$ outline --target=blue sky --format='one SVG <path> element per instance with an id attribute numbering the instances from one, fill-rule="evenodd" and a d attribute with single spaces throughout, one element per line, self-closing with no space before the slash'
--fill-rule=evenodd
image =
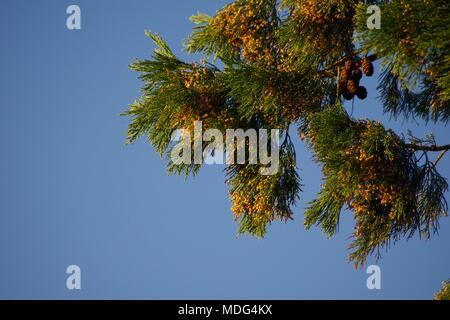
<path id="1" fill-rule="evenodd" d="M 231 214 L 222 168 L 218 166 L 205 167 L 198 176 L 185 182 L 181 177 L 167 176 L 164 163 L 145 140 L 128 147 L 124 143 L 128 119 L 117 116 L 138 96 L 141 84 L 127 66 L 135 58 L 150 57 L 154 45 L 143 35 L 146 28 L 159 32 L 180 57 L 186 58 L 181 45 L 192 27 L 187 17 L 199 11 L 212 14 L 227 1 L 196 0 L 153 0 L 39 1 L 9 0 L 0 3 L 0 71 L 0 178 L 0 298 L 118 299 L 318 299 L 430 299 L 439 288 L 442 281 L 450 277 L 450 220 L 442 219 L 441 234 L 430 241 L 402 241 L 390 249 L 378 263 L 382 271 L 382 291 L 371 291 L 366 288 L 367 275 L 364 270 L 356 270 L 346 261 L 353 222 L 350 212 L 343 212 L 340 233 L 329 241 L 317 229 L 303 230 L 304 205 L 314 197 L 320 186 L 320 168 L 312 162 L 310 153 L 298 142 L 298 166 L 305 186 L 293 222 L 273 224 L 264 241 L 236 235 L 236 225 Z M 372 81 L 368 83 L 370 99 L 355 104 L 355 116 L 384 120 L 389 127 L 401 132 L 411 129 L 419 136 L 434 130 L 440 143 L 450 143 L 449 128 L 441 125 L 392 121 L 382 115 Z M 73 264 L 80 265 L 82 272 L 82 291 L 66 290 L 66 267 Z M 82 30 L 70 31 L 66 28 L 66 7 L 71 4 L 80 5 L 82 14 Z M 440 172 L 450 178 L 450 155 L 440 162 Z"/>

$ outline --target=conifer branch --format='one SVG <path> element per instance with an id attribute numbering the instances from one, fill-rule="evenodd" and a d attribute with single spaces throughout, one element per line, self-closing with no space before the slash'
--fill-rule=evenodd
<path id="1" fill-rule="evenodd" d="M 416 151 L 426 151 L 433 152 L 446 151 L 450 150 L 450 144 L 446 145 L 439 146 L 437 145 L 424 145 L 410 144 L 406 144 L 407 147 Z"/>
<path id="2" fill-rule="evenodd" d="M 443 11 L 439 1 L 405 3 L 401 1 L 385 2 L 383 9 L 383 33 L 367 29 L 367 2 L 360 2 L 356 8 L 354 1 L 302 1 L 284 0 L 291 6 L 285 15 L 278 12 L 275 0 L 246 0 L 232 2 L 212 17 L 200 14 L 190 19 L 197 24 L 185 46 L 188 53 L 198 53 L 221 60 L 222 68 L 203 62 L 199 64 L 180 61 L 157 33 L 146 32 L 157 46 L 151 60 L 135 60 L 129 67 L 138 72 L 143 83 L 142 95 L 125 114 L 131 118 L 127 141 L 131 143 L 141 136 L 147 136 L 158 153 L 169 159 L 168 172 L 179 174 L 196 174 L 202 165 L 187 164 L 177 165 L 170 159 L 174 146 L 171 141 L 172 132 L 179 127 L 191 130 L 194 120 L 202 120 L 206 128 L 217 128 L 220 132 L 232 127 L 244 129 L 283 128 L 284 140 L 279 147 L 279 171 L 271 176 L 260 175 L 262 165 L 244 164 L 229 165 L 226 170 L 233 212 L 240 224 L 238 232 L 263 237 L 268 226 L 275 220 L 285 221 L 292 218 L 294 206 L 301 190 L 301 180 L 297 171 L 295 148 L 289 136 L 289 124 L 299 123 L 303 139 L 307 138 L 316 161 L 323 166 L 324 182 L 317 198 L 310 203 L 305 214 L 305 227 L 319 225 L 329 238 L 338 231 L 341 210 L 347 205 L 353 211 L 356 222 L 350 258 L 356 265 L 364 265 L 368 256 L 374 254 L 378 259 L 380 249 L 389 247 L 389 243 L 421 233 L 426 239 L 438 231 L 440 218 L 448 215 L 448 206 L 445 195 L 449 188 L 447 180 L 438 173 L 436 166 L 450 150 L 450 145 L 438 145 L 432 134 L 422 140 L 411 136 L 407 142 L 377 121 L 353 119 L 344 108 L 342 100 L 366 99 L 368 89 L 358 84 L 362 77 L 374 75 L 373 61 L 383 59 L 378 87 L 384 111 L 394 116 L 417 117 L 427 120 L 450 122 L 450 55 L 448 49 L 450 11 Z M 411 18 L 422 28 L 410 28 Z M 428 152 L 436 152 L 434 161 L 430 161 Z"/>

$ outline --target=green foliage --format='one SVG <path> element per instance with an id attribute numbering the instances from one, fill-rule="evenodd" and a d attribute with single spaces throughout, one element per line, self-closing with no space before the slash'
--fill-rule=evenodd
<path id="1" fill-rule="evenodd" d="M 356 266 L 363 265 L 368 255 L 375 253 L 379 255 L 379 250 L 404 237 L 410 238 L 418 231 L 422 237 L 427 238 L 438 230 L 438 218 L 447 215 L 448 207 L 444 196 L 448 189 L 447 181 L 437 172 L 434 164 L 426 158 L 422 161 L 416 158 L 415 154 L 402 139 L 376 122 L 364 120 L 356 121 L 350 118 L 340 104 L 328 108 L 321 112 L 312 115 L 309 124 L 308 133 L 316 160 L 323 164 L 324 182 L 318 198 L 312 202 L 305 213 L 305 226 L 309 228 L 316 224 L 321 227 L 326 236 L 333 236 L 338 227 L 340 214 L 344 205 L 355 211 L 356 226 L 353 236 L 354 240 L 350 247 L 353 251 L 349 258 Z"/>
<path id="2" fill-rule="evenodd" d="M 194 120 L 204 120 L 206 124 L 212 125 L 214 121 L 205 118 L 205 111 L 211 111 L 220 112 L 226 109 L 222 89 L 218 83 L 216 77 L 217 69 L 211 65 L 188 64 L 176 58 L 166 44 L 159 35 L 148 32 L 146 34 L 152 39 L 157 46 L 152 60 L 138 60 L 129 65 L 131 69 L 141 73 L 140 78 L 145 84 L 142 90 L 143 94 L 140 100 L 136 101 L 130 106 L 130 110 L 123 114 L 132 117 L 132 122 L 129 127 L 127 142 L 132 143 L 142 135 L 147 134 L 149 141 L 161 156 L 169 158 L 172 150 L 171 138 L 174 131 L 180 128 L 191 128 Z M 170 172 L 187 174 L 190 172 L 197 173 L 199 165 L 175 166 L 170 162 L 168 166 Z M 195 83 L 201 79 L 201 86 Z"/>
<path id="3" fill-rule="evenodd" d="M 450 104 L 435 100 L 439 93 L 436 84 L 430 81 L 426 78 L 422 78 L 422 84 L 419 90 L 415 92 L 407 88 L 402 88 L 401 83 L 398 76 L 394 75 L 391 69 L 386 68 L 381 75 L 380 82 L 378 88 L 381 94 L 381 99 L 383 106 L 385 112 L 390 114 L 397 118 L 401 116 L 416 118 L 418 117 L 427 120 L 437 121 L 440 120 L 447 122 L 450 118 Z M 430 108 L 430 106 L 436 105 L 438 102 L 441 106 L 438 108 Z"/>
<path id="4" fill-rule="evenodd" d="M 382 22 L 382 30 L 371 30 L 366 27 L 367 15 L 367 5 L 359 3 L 355 19 L 357 38 L 361 45 L 363 53 L 374 52 L 381 56 L 384 70 L 382 80 L 379 87 L 385 111 L 390 112 L 395 116 L 401 114 L 417 116 L 427 119 L 448 121 L 450 117 L 450 44 L 450 4 L 447 0 L 433 1 L 424 0 L 412 1 L 394 0 L 381 6 Z"/>
<path id="5" fill-rule="evenodd" d="M 195 27 L 193 32 L 186 41 L 185 44 L 186 51 L 191 54 L 196 53 L 204 53 L 207 58 L 212 56 L 216 59 L 219 58 L 224 61 L 229 61 L 238 60 L 235 52 L 232 47 L 227 41 L 223 33 L 218 29 L 211 26 L 212 18 L 204 14 L 200 13 L 189 18 L 198 26 Z"/>
<path id="6" fill-rule="evenodd" d="M 440 291 L 435 295 L 434 300 L 450 300 L 450 280 L 444 282 L 442 287 Z"/>
<path id="7" fill-rule="evenodd" d="M 288 48 L 294 59 L 294 64 L 301 68 L 307 63 L 317 65 L 325 66 L 353 52 L 354 46 L 352 39 L 353 28 L 352 27 L 352 21 L 357 1 L 351 0 L 304 1 L 289 0 L 282 1 L 284 9 L 288 11 L 287 18 L 283 21 L 282 26 L 279 31 L 281 43 Z"/>
<path id="8" fill-rule="evenodd" d="M 326 94 L 326 87 L 323 80 L 317 77 L 313 77 L 310 72 L 291 72 L 268 70 L 259 66 L 240 63 L 231 67 L 227 66 L 222 76 L 223 83 L 229 90 L 229 94 L 235 99 L 238 104 L 238 111 L 241 119 L 251 120 L 257 114 L 263 117 L 267 124 L 278 127 L 284 128 L 292 122 L 300 117 L 305 117 L 307 112 L 311 110 L 320 110 L 321 97 Z"/>
<path id="9" fill-rule="evenodd" d="M 278 172 L 274 175 L 264 176 L 260 174 L 260 165 L 231 165 L 226 169 L 227 179 L 227 183 L 230 187 L 229 193 L 234 205 L 232 209 L 240 223 L 238 231 L 239 235 L 244 233 L 253 235 L 257 237 L 264 237 L 268 224 L 276 220 L 286 221 L 292 219 L 293 214 L 292 207 L 297 201 L 301 187 L 300 178 L 297 172 L 295 150 L 288 134 L 286 133 L 285 139 L 280 148 L 280 164 Z"/>

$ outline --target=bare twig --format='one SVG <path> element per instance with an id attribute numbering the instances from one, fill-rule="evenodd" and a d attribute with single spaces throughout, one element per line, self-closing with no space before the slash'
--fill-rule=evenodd
<path id="1" fill-rule="evenodd" d="M 443 150 L 439 155 L 434 162 L 434 165 L 435 167 L 444 156 L 448 151 L 448 148 L 447 150 Z"/>
<path id="2" fill-rule="evenodd" d="M 433 152 L 446 151 L 450 150 L 450 144 L 446 145 L 439 146 L 437 145 L 423 145 L 411 144 L 407 144 L 406 146 L 411 149 L 418 151 L 428 151 Z"/>

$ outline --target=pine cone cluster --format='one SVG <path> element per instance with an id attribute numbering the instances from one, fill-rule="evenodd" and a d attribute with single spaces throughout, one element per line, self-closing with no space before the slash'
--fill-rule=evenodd
<path id="1" fill-rule="evenodd" d="M 366 99 L 368 94 L 367 89 L 359 84 L 363 76 L 363 74 L 369 77 L 374 74 L 374 68 L 371 57 L 366 57 L 356 64 L 353 60 L 346 61 L 344 68 L 341 70 L 339 82 L 340 91 L 345 100 L 352 100 L 355 95 L 362 100 Z"/>

